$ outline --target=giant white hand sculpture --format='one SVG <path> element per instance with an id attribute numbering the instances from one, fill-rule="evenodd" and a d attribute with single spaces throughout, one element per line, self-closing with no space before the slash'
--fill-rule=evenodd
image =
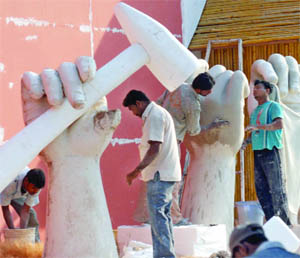
<path id="1" fill-rule="evenodd" d="M 245 75 L 240 71 L 233 72 L 220 65 L 216 65 L 208 71 L 214 78 L 216 83 L 211 94 L 204 98 L 201 104 L 201 119 L 200 123 L 202 127 L 207 125 L 217 118 L 221 118 L 230 122 L 229 126 L 211 130 L 206 133 L 201 133 L 196 136 L 192 136 L 186 135 L 184 142 L 191 156 L 190 165 L 188 169 L 187 178 L 184 190 L 182 202 L 182 209 L 184 216 L 189 218 L 193 223 L 202 224 L 226 224 L 228 232 L 232 229 L 234 218 L 233 214 L 234 208 L 235 171 L 236 155 L 242 143 L 244 134 L 244 100 L 249 94 L 249 90 L 248 81 Z"/>
<path id="2" fill-rule="evenodd" d="M 111 140 L 114 130 L 120 122 L 120 111 L 107 111 L 106 97 L 99 101 L 84 115 L 70 126 L 41 152 L 49 167 L 49 180 L 46 242 L 44 256 L 53 258 L 66 257 L 101 257 L 114 258 L 118 257 L 105 197 L 99 167 L 99 161 L 101 155 Z M 22 81 L 22 89 L 23 107 L 25 123 L 29 123 L 49 108 L 49 104 L 58 105 L 63 101 L 63 91 L 73 106 L 78 107 L 84 104 L 85 96 L 82 89 L 82 82 L 93 78 L 95 71 L 94 60 L 84 57 L 79 60 L 77 67 L 81 76 L 81 81 L 78 75 L 74 64 L 65 63 L 59 67 L 60 74 L 53 70 L 47 69 L 41 73 L 41 77 L 32 73 L 24 73 Z M 43 96 L 43 90 L 48 94 Z M 61 78 L 64 88 L 60 83 Z"/>
<path id="3" fill-rule="evenodd" d="M 283 145 L 284 145 L 281 157 L 282 167 L 286 178 L 287 194 L 291 224 L 297 224 L 297 216 L 300 205 L 300 180 L 299 173 L 300 147 L 300 139 L 299 135 L 300 125 L 300 70 L 299 65 L 296 59 L 290 56 L 285 57 L 279 54 L 272 54 L 267 61 L 261 59 L 256 61 L 252 64 L 250 85 L 252 93 L 254 81 L 257 79 L 264 80 L 272 83 L 277 86 L 275 91 L 270 97 L 272 100 L 279 101 L 283 107 L 284 115 L 283 121 L 284 125 L 283 136 Z M 258 104 L 251 93 L 248 100 L 248 108 L 250 114 L 257 105 Z"/>

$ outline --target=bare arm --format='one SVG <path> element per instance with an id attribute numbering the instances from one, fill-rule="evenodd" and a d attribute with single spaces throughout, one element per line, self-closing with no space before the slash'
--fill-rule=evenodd
<path id="1" fill-rule="evenodd" d="M 283 125 L 282 118 L 275 118 L 273 122 L 270 124 L 262 125 L 258 125 L 257 128 L 263 130 L 272 131 L 280 129 L 284 128 L 283 127 Z"/>
<path id="2" fill-rule="evenodd" d="M 24 204 L 21 211 L 20 218 L 20 228 L 26 228 L 28 223 L 29 217 L 30 206 L 29 206 L 26 204 Z"/>
<path id="3" fill-rule="evenodd" d="M 9 229 L 14 229 L 14 226 L 12 217 L 11 213 L 9 209 L 9 206 L 2 206 L 2 210 L 4 219 Z"/>
<path id="4" fill-rule="evenodd" d="M 127 181 L 129 185 L 131 185 L 133 180 L 140 174 L 142 170 L 148 166 L 157 156 L 158 155 L 161 142 L 151 141 L 149 141 L 150 146 L 144 158 L 143 159 L 135 169 L 135 170 L 128 174 L 127 177 Z"/>
<path id="5" fill-rule="evenodd" d="M 264 125 L 260 125 L 254 126 L 253 125 L 247 126 L 246 131 L 264 130 L 268 131 L 272 131 L 280 129 L 284 128 L 283 127 L 283 125 L 282 118 L 278 118 L 280 117 L 276 118 L 275 118 L 273 122 L 269 124 Z"/>

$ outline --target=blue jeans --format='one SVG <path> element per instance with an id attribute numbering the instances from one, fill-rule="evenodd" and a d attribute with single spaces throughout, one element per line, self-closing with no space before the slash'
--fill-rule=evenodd
<path id="1" fill-rule="evenodd" d="M 255 185 L 257 196 L 265 214 L 266 220 L 268 220 L 275 215 L 279 216 L 286 224 L 291 225 L 288 216 L 288 206 L 285 185 L 283 180 L 283 176 L 281 168 L 281 162 L 278 149 L 274 147 L 271 151 L 267 149 L 254 151 L 255 178 Z"/>
<path id="2" fill-rule="evenodd" d="M 172 193 L 175 182 L 164 181 L 160 181 L 160 175 L 157 171 L 153 179 L 147 182 L 147 200 L 148 204 L 149 216 L 151 227 L 152 240 L 153 246 L 153 258 L 175 258 L 174 242 L 173 235 L 173 226 L 171 217 L 170 212 L 172 201 Z"/>

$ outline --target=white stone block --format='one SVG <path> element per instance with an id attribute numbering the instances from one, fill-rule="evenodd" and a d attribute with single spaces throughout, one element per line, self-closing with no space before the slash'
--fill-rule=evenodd
<path id="1" fill-rule="evenodd" d="M 192 225 L 173 227 L 175 247 L 175 251 L 178 256 L 203 257 L 209 257 L 213 253 L 222 250 L 227 250 L 227 242 L 226 227 L 223 223 L 219 225 L 212 226 L 200 225 Z M 123 248 L 129 245 L 130 241 L 137 241 L 148 244 L 152 244 L 151 234 L 151 230 L 150 225 L 145 224 L 141 226 L 119 226 L 117 240 L 119 248 L 121 252 L 121 258 L 123 254 Z"/>
<path id="2" fill-rule="evenodd" d="M 296 252 L 300 245 L 300 241 L 299 239 L 293 231 L 277 216 L 273 216 L 272 218 L 265 223 L 263 227 L 265 232 L 266 237 L 271 241 L 276 241 L 281 242 L 286 249 L 291 252 Z"/>

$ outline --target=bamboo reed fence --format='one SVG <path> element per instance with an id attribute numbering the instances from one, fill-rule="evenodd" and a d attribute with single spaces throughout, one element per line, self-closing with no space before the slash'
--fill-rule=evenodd
<path id="1" fill-rule="evenodd" d="M 189 48 L 195 50 L 205 47 L 209 40 L 241 38 L 244 44 L 250 44 L 263 43 L 285 38 L 298 40 L 300 36 L 300 0 L 211 0 L 207 0 L 205 8 Z"/>

